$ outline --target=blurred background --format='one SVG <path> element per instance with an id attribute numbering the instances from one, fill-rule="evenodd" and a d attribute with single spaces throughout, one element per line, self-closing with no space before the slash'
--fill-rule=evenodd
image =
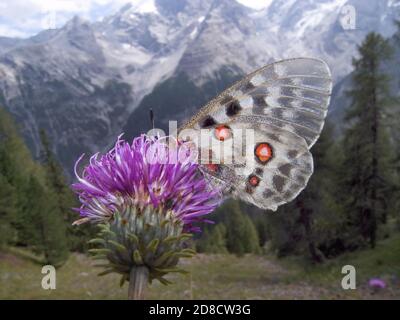
<path id="1" fill-rule="evenodd" d="M 96 230 L 89 226 L 72 227 L 71 223 L 79 217 L 71 208 L 79 205 L 69 186 L 74 181 L 73 168 L 78 156 L 108 150 L 122 131 L 127 140 L 150 129 L 149 108 L 155 110 L 155 127 L 167 129 L 169 119 L 181 123 L 195 113 L 198 108 L 244 75 L 268 63 L 285 58 L 304 56 L 321 58 L 330 65 L 334 80 L 334 89 L 326 125 L 319 141 L 312 149 L 315 161 L 315 172 L 306 188 L 296 200 L 280 208 L 276 213 L 266 212 L 236 201 L 228 201 L 211 216 L 216 225 L 208 225 L 193 242 L 200 254 L 190 261 L 183 260 L 192 275 L 173 277 L 175 285 L 167 287 L 157 284 L 151 288 L 150 299 L 361 299 L 365 298 L 400 299 L 400 215 L 399 210 L 400 128 L 400 0 L 240 0 L 96 0 L 10 1 L 0 0 L 0 299 L 125 299 L 126 288 L 119 289 L 115 276 L 99 278 L 87 254 L 87 242 Z M 57 290 L 44 291 L 41 287 L 41 268 L 45 263 L 57 266 Z M 357 272 L 357 290 L 342 290 L 343 265 L 353 265 Z"/>

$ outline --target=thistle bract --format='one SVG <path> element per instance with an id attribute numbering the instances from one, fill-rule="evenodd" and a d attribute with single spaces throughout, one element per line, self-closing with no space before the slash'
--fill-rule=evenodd
<path id="1" fill-rule="evenodd" d="M 163 276 L 170 272 L 182 272 L 176 266 L 180 257 L 191 257 L 195 252 L 187 247 L 192 232 L 199 231 L 196 222 L 205 221 L 204 216 L 211 212 L 219 203 L 219 190 L 209 190 L 209 185 L 198 169 L 198 164 L 193 161 L 193 155 L 190 149 L 170 138 L 169 140 L 155 137 L 142 136 L 133 140 L 131 144 L 119 139 L 114 148 L 104 155 L 91 157 L 81 176 L 77 175 L 77 166 L 81 159 L 76 163 L 75 170 L 78 181 L 73 187 L 83 205 L 78 210 L 82 217 L 75 224 L 87 222 L 99 223 L 100 230 L 98 238 L 90 241 L 98 247 L 90 250 L 96 258 L 109 260 L 103 265 L 106 269 L 102 274 L 116 272 L 122 274 L 121 283 L 127 280 L 134 285 L 133 292 L 140 291 L 139 287 L 143 286 L 143 281 L 157 279 L 165 284 L 169 283 Z"/>

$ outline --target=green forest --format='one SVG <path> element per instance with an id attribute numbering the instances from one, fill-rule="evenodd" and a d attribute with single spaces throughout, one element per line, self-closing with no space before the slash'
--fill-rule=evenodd
<path id="1" fill-rule="evenodd" d="M 216 223 L 204 225 L 202 233 L 196 236 L 194 244 L 198 252 L 210 254 L 233 254 L 240 257 L 246 254 L 263 255 L 272 253 L 275 257 L 301 256 L 311 264 L 323 264 L 330 260 L 337 259 L 344 254 L 374 247 L 400 233 L 400 136 L 397 131 L 400 126 L 400 103 L 390 88 L 397 85 L 384 71 L 396 50 L 400 51 L 400 41 L 390 41 L 375 33 L 369 33 L 358 49 L 359 55 L 353 59 L 352 86 L 347 93 L 350 103 L 345 109 L 345 123 L 340 124 L 342 131 L 335 130 L 338 124 L 328 118 L 321 137 L 312 150 L 314 158 L 315 171 L 306 189 L 292 202 L 279 208 L 277 212 L 266 212 L 235 200 L 228 200 L 209 217 Z M 70 188 L 68 179 L 52 151 L 52 139 L 42 130 L 40 135 L 42 148 L 40 157 L 34 159 L 19 133 L 18 127 L 5 109 L 0 109 L 0 251 L 12 248 L 22 248 L 40 257 L 43 263 L 60 267 L 67 262 L 73 252 L 85 253 L 88 248 L 87 242 L 96 231 L 95 227 L 88 225 L 73 227 L 72 223 L 79 215 L 71 209 L 80 205 Z M 396 36 L 400 40 L 400 30 Z"/>

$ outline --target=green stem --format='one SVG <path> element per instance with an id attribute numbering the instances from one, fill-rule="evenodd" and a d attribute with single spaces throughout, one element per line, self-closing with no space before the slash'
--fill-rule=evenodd
<path id="1" fill-rule="evenodd" d="M 141 267 L 136 267 L 132 268 L 130 272 L 130 276 L 128 294 L 128 299 L 131 300 L 144 300 L 145 293 L 147 288 L 149 276 L 149 272 L 148 268 L 144 266 L 139 266 Z"/>

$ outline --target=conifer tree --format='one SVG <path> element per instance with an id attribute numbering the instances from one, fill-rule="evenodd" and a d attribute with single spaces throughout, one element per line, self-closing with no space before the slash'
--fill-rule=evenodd
<path id="1" fill-rule="evenodd" d="M 200 252 L 213 252 L 217 253 L 227 252 L 242 255 L 246 253 L 255 253 L 257 254 L 261 252 L 259 236 L 255 225 L 248 215 L 242 211 L 239 201 L 230 199 L 221 206 L 211 215 L 210 219 L 217 223 L 213 225 L 204 226 L 204 231 L 197 243 L 197 247 Z"/>
<path id="2" fill-rule="evenodd" d="M 235 200 L 231 200 L 226 203 L 217 211 L 217 216 L 219 211 L 223 213 L 223 222 L 224 220 L 227 231 L 227 248 L 230 253 L 234 253 L 240 255 L 247 253 L 259 253 L 260 251 L 258 235 L 255 227 L 251 220 L 242 212 L 238 201 Z"/>
<path id="3" fill-rule="evenodd" d="M 300 253 L 302 248 L 302 243 L 304 231 L 302 227 L 298 222 L 298 209 L 296 206 L 294 201 L 293 201 L 278 208 L 276 213 L 266 212 L 265 215 L 268 223 L 268 227 L 267 231 L 270 238 L 270 242 L 269 246 L 272 251 L 276 253 L 278 257 L 283 257 L 292 254 Z"/>
<path id="4" fill-rule="evenodd" d="M 259 247 L 262 248 L 270 238 L 268 231 L 268 222 L 267 215 L 268 215 L 266 211 L 253 205 L 249 204 L 245 202 L 241 202 L 240 205 L 242 212 L 245 212 L 248 217 L 250 218 L 256 229 L 259 241 Z"/>
<path id="5" fill-rule="evenodd" d="M 1 184 L 0 199 L 2 214 L 3 218 L 0 218 L 0 223 L 11 233 L 17 236 L 9 237 L 11 235 L 3 236 L 3 241 L 7 241 L 10 244 L 20 243 L 21 242 L 18 236 L 20 231 L 24 228 L 23 224 L 19 224 L 18 221 L 23 221 L 22 214 L 22 207 L 24 199 L 24 190 L 28 175 L 36 167 L 32 159 L 29 151 L 20 137 L 14 124 L 11 117 L 6 110 L 0 107 L 0 166 Z"/>
<path id="6" fill-rule="evenodd" d="M 16 203 L 15 190 L 9 183 L 2 173 L 0 171 L 0 248 L 5 246 L 6 244 L 11 243 L 14 237 L 14 231 L 12 227 L 12 222 L 15 215 L 16 207 Z"/>
<path id="7" fill-rule="evenodd" d="M 328 256 L 340 253 L 341 252 L 333 252 L 330 243 L 337 243 L 341 232 L 345 232 L 345 219 L 339 196 L 340 192 L 338 185 L 338 175 L 341 167 L 342 157 L 340 151 L 335 143 L 333 139 L 334 133 L 334 128 L 330 122 L 327 122 L 318 141 L 312 150 L 314 159 L 314 172 L 306 188 L 297 198 L 294 203 L 298 217 L 297 221 L 303 229 L 303 238 L 310 257 L 314 263 L 321 263 Z"/>
<path id="8" fill-rule="evenodd" d="M 45 260 L 44 262 L 56 266 L 60 266 L 66 259 L 68 255 L 68 249 L 65 229 L 65 225 L 57 207 L 56 198 L 53 192 L 46 190 L 45 188 L 36 177 L 32 175 L 29 180 L 28 186 L 29 190 L 26 194 L 26 198 L 24 214 L 26 227 L 23 234 L 27 243 L 38 253 L 43 253 Z"/>
<path id="9" fill-rule="evenodd" d="M 200 240 L 198 242 L 196 247 L 199 252 L 214 253 L 227 253 L 226 242 L 226 226 L 221 222 L 217 224 L 204 229 L 204 233 L 201 236 Z"/>
<path id="10" fill-rule="evenodd" d="M 77 214 L 71 209 L 78 205 L 76 201 L 75 196 L 69 186 L 67 185 L 64 173 L 62 168 L 51 149 L 51 145 L 46 132 L 42 129 L 40 131 L 41 145 L 42 143 L 41 161 L 45 169 L 46 181 L 47 187 L 52 190 L 56 200 L 56 208 L 59 215 L 63 217 L 66 227 L 69 248 L 73 251 L 84 251 L 87 246 L 87 242 L 90 238 L 92 230 L 88 224 L 79 228 L 72 226 L 72 222 L 77 219 Z"/>
<path id="11" fill-rule="evenodd" d="M 397 215 L 397 219 L 399 228 L 400 229 L 400 164 L 400 133 L 398 129 L 400 125 L 399 117 L 400 115 L 400 82 L 391 81 L 394 86 L 394 94 L 397 95 L 397 99 L 393 103 L 394 107 L 391 114 L 387 117 L 390 118 L 392 122 L 390 126 L 392 130 L 391 137 L 393 137 L 394 153 L 395 153 L 393 162 L 393 166 L 396 174 L 394 176 L 395 185 L 394 204 L 392 207 L 392 211 Z M 395 50 L 394 57 L 396 59 L 392 59 L 393 65 L 400 64 L 400 20 L 396 20 L 394 24 L 398 27 L 393 37 L 394 41 L 393 45 Z M 394 80 L 400 78 L 400 70 L 397 68 Z"/>
<path id="12" fill-rule="evenodd" d="M 62 168 L 57 161 L 51 149 L 50 143 L 46 133 L 43 129 L 40 132 L 40 136 L 42 147 L 41 157 L 41 161 L 46 170 L 46 174 L 49 186 L 54 190 L 57 195 L 59 208 L 65 218 L 66 221 L 69 221 L 70 213 L 72 204 L 73 206 L 73 197 L 66 183 Z"/>
<path id="13" fill-rule="evenodd" d="M 55 265 L 61 264 L 66 258 L 68 253 L 66 243 L 65 226 L 57 206 L 56 192 L 46 185 L 46 176 L 42 167 L 32 159 L 31 155 L 24 142 L 20 137 L 11 117 L 4 109 L 0 108 L 0 214 L 1 232 L 6 231 L 2 237 L 9 244 L 22 245 L 33 249 L 38 253 L 44 253 L 46 262 Z"/>
<path id="14" fill-rule="evenodd" d="M 390 141 L 387 134 L 385 124 L 385 114 L 389 96 L 389 78 L 381 72 L 382 63 L 391 57 L 391 49 L 387 40 L 375 33 L 370 33 L 359 47 L 359 59 L 353 59 L 353 65 L 355 69 L 353 73 L 353 87 L 349 93 L 352 103 L 347 113 L 348 128 L 343 141 L 344 163 L 346 168 L 344 186 L 348 196 L 347 203 L 347 209 L 352 219 L 353 223 L 359 226 L 361 235 L 373 247 L 375 246 L 379 221 L 385 222 L 388 205 L 388 201 L 391 197 L 390 193 L 393 189 L 392 185 L 390 167 L 388 163 L 390 159 Z"/>
<path id="15" fill-rule="evenodd" d="M 245 214 L 242 215 L 243 223 L 241 235 L 241 238 L 243 242 L 243 246 L 245 254 L 246 253 L 253 253 L 257 254 L 261 253 L 259 237 L 258 236 L 257 230 L 251 219 Z"/>

